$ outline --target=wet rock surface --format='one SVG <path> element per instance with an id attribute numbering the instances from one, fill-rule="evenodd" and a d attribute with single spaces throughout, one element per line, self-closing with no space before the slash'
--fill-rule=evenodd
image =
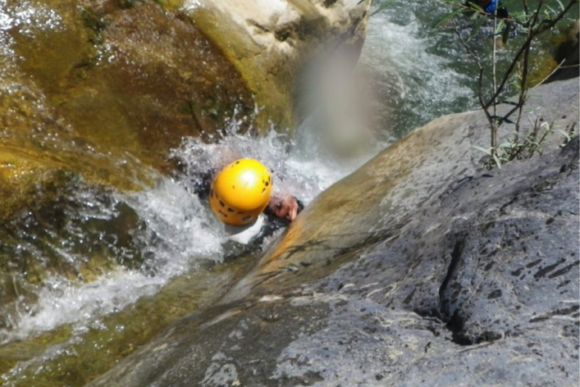
<path id="1" fill-rule="evenodd" d="M 487 144 L 487 130 L 483 113 L 473 112 L 439 118 L 411 134 L 320 195 L 270 249 L 255 268 L 226 295 L 218 306 L 192 314 L 97 380 L 90 386 L 238 386 L 466 385 L 562 386 L 578 384 L 579 268 L 578 137 L 561 150 L 562 139 L 555 133 L 540 155 L 489 171 L 482 168 L 482 153 L 471 146 Z M 578 84 L 574 81 L 552 83 L 534 90 L 527 115 L 532 119 L 539 118 L 566 129 L 577 121 Z"/>
<path id="2" fill-rule="evenodd" d="M 11 1 L 1 5 L 2 27 L 0 34 L 0 114 L 3 123 L 0 147 L 0 194 L 9 199 L 0 204 L 0 217 L 6 219 L 27 205 L 36 185 L 60 183 L 59 174 L 63 171 L 75 173 L 87 181 L 126 190 L 138 189 L 150 182 L 149 168 L 168 172 L 168 151 L 178 146 L 184 136 L 202 137 L 207 141 L 215 141 L 233 120 L 241 123 L 241 132 L 251 126 L 264 131 L 274 124 L 280 132 L 292 126 L 294 92 L 296 76 L 312 51 L 327 39 L 351 40 L 362 45 L 368 3 L 359 6 L 357 1 L 320 2 L 307 0 L 245 5 L 235 1 L 205 2 L 192 1 L 82 0 L 66 3 L 47 0 L 38 2 Z"/>
<path id="3" fill-rule="evenodd" d="M 311 50 L 326 37 L 349 33 L 362 42 L 366 4 L 357 8 L 354 1 L 329 4 L 307 1 L 293 1 L 262 8 L 252 19 L 259 28 L 247 21 L 252 11 L 237 13 L 239 2 L 223 1 L 219 2 L 131 0 L 21 1 L 0 2 L 0 251 L 0 301 L 0 329 L 18 326 L 18 310 L 28 312 L 34 308 L 38 294 L 51 278 L 61 278 L 76 283 L 89 282 L 118 268 L 148 270 L 143 245 L 134 234 L 147 226 L 134 209 L 119 201 L 118 194 L 150 188 L 173 168 L 169 152 L 180 145 L 184 137 L 200 138 L 206 142 L 215 142 L 234 120 L 241 134 L 253 126 L 260 131 L 275 122 L 282 131 L 290 124 L 293 75 Z M 291 8 L 291 19 L 279 20 Z M 290 112 L 288 116 L 278 117 L 280 111 Z M 350 30 L 359 26 L 359 35 Z M 233 28 L 242 24 L 248 28 Z"/>
<path id="4" fill-rule="evenodd" d="M 235 0 L 196 0 L 185 2 L 186 8 L 192 11 L 188 14 L 194 22 L 225 55 L 234 65 L 256 97 L 257 104 L 262 108 L 257 117 L 257 124 L 263 127 L 273 124 L 277 128 L 292 129 L 297 113 L 295 96 L 299 91 L 299 78 L 304 69 L 310 65 L 314 57 L 327 50 L 330 55 L 337 49 L 347 47 L 355 52 L 355 63 L 364 40 L 366 26 L 371 2 L 355 0 L 295 0 L 279 1 L 259 0 L 248 2 L 242 2 Z"/>

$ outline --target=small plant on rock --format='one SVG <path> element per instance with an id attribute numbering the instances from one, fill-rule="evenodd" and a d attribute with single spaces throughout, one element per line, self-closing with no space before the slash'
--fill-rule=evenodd
<path id="1" fill-rule="evenodd" d="M 528 0 L 522 0 L 523 11 L 515 12 L 508 16 L 504 9 L 498 7 L 497 0 L 492 1 L 494 7 L 483 7 L 479 5 L 489 3 L 484 0 L 475 0 L 464 3 L 459 0 L 440 0 L 452 7 L 452 11 L 436 23 L 435 27 L 443 26 L 456 34 L 459 42 L 472 58 L 479 71 L 477 91 L 478 102 L 486 116 L 490 131 L 490 145 L 488 149 L 478 148 L 490 156 L 487 168 L 500 167 L 510 160 L 527 158 L 539 153 L 548 136 L 558 131 L 564 134 L 566 143 L 576 135 L 574 126 L 567 128 L 555 128 L 553 123 L 544 122 L 539 119 L 533 123 L 530 133 L 522 133 L 521 128 L 524 109 L 531 87 L 529 78 L 531 69 L 530 59 L 533 43 L 540 35 L 554 28 L 571 10 L 578 0 L 571 0 L 565 5 L 559 0 L 555 0 L 551 6 L 544 0 L 538 0 L 533 8 L 529 6 Z M 499 72 L 497 59 L 498 45 L 506 44 L 514 30 L 526 37 L 512 56 L 505 71 Z M 493 44 L 491 58 L 483 58 L 470 43 L 479 30 L 486 24 L 493 24 L 491 37 Z M 506 123 L 514 126 L 513 136 L 502 144 L 498 144 L 498 129 Z M 466 22 L 456 19 L 461 15 L 469 18 L 468 35 L 457 26 Z M 498 109 L 500 104 L 508 105 L 508 109 Z M 513 99 L 514 89 L 517 95 Z"/>

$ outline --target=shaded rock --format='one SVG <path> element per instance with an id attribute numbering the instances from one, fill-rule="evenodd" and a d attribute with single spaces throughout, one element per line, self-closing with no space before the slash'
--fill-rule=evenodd
<path id="1" fill-rule="evenodd" d="M 549 386 L 574 385 L 580 380 L 578 369 L 579 279 L 578 137 L 560 151 L 563 139 L 554 134 L 540 156 L 510 163 L 491 172 L 482 168 L 481 154 L 472 145 L 484 146 L 488 135 L 485 118 L 480 111 L 442 117 L 404 138 L 351 175 L 331 187 L 306 208 L 281 239 L 272 246 L 254 270 L 230 291 L 218 306 L 191 315 L 94 382 L 91 386 L 182 386 L 194 384 L 202 386 L 391 385 L 508 385 Z M 577 121 L 578 82 L 552 83 L 535 90 L 526 114 L 565 127 Z"/>
<path id="2" fill-rule="evenodd" d="M 0 123 L 0 222 L 0 269 L 22 290 L 24 304 L 28 305 L 47 277 L 54 275 L 77 281 L 89 281 L 118 265 L 131 268 L 140 267 L 145 261 L 133 242 L 132 232 L 142 226 L 135 212 L 112 197 L 114 193 L 137 190 L 149 186 L 172 167 L 167 159 L 170 150 L 178 146 L 185 136 L 201 137 L 205 141 L 215 141 L 233 120 L 239 123 L 241 133 L 253 125 L 263 130 L 268 122 L 290 126 L 292 92 L 295 75 L 312 49 L 325 39 L 344 34 L 361 43 L 367 4 L 359 6 L 351 1 L 330 4 L 307 1 L 282 2 L 261 7 L 229 1 L 200 3 L 179 1 L 103 0 L 78 0 L 73 2 L 47 1 L 35 2 L 13 1 L 0 4 Z M 17 293 L 8 291 L 1 294 L 5 313 L 0 318 L 0 326 L 10 326 Z M 81 214 L 91 204 L 114 215 L 99 219 Z M 264 108 L 257 119 L 257 107 Z"/>
<path id="3" fill-rule="evenodd" d="M 571 29 L 564 35 L 565 39 L 557 48 L 554 57 L 554 59 L 561 67 L 556 70 L 546 81 L 547 82 L 559 81 L 577 77 L 580 75 L 579 67 L 580 55 L 579 49 L 580 33 L 580 21 L 577 21 Z"/>

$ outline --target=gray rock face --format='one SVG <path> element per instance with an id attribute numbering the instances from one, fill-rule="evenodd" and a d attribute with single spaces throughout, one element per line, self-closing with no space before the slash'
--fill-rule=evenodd
<path id="1" fill-rule="evenodd" d="M 214 308 L 191 315 L 92 384 L 96 386 L 446 386 L 575 386 L 580 380 L 578 367 L 579 331 L 579 203 L 578 138 L 559 150 L 560 136 L 555 134 L 541 155 L 489 171 L 481 168 L 481 154 L 472 145 L 486 145 L 487 131 L 482 113 L 473 112 L 441 118 L 418 130 L 325 192 L 301 214 L 282 238 L 268 252 L 254 270 Z M 564 128 L 577 120 L 578 85 L 575 80 L 539 88 L 529 115 Z"/>

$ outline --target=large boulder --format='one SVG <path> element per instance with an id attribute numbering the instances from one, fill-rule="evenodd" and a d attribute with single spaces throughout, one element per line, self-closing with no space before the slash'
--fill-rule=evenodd
<path id="1" fill-rule="evenodd" d="M 487 121 L 480 111 L 442 117 L 420 128 L 320 195 L 269 250 L 253 271 L 229 291 L 218 306 L 192 314 L 90 385 L 94 386 L 199 386 L 396 385 L 416 386 L 437 385 L 497 385 L 556 386 L 577 384 L 580 379 L 578 367 L 579 269 L 579 204 L 578 137 L 560 149 L 566 139 L 557 132 L 551 133 L 538 155 L 489 171 L 483 167 L 484 153 L 473 147 L 488 143 Z M 523 132 L 532 130 L 530 122 L 544 122 L 565 131 L 577 124 L 578 83 L 570 81 L 555 83 L 535 89 L 525 117 Z"/>
<path id="2" fill-rule="evenodd" d="M 169 149 L 176 147 L 184 136 L 201 136 L 208 141 L 219 137 L 218 130 L 226 129 L 231 120 L 243 121 L 242 130 L 253 124 L 262 131 L 273 124 L 281 130 L 292 126 L 294 89 L 297 76 L 312 51 L 327 38 L 361 45 L 369 2 L 361 4 L 354 0 L 326 1 L 307 0 L 238 2 L 229 0 L 200 2 L 193 1 L 77 0 L 72 2 L 21 2 L 0 5 L 3 24 L 0 33 L 0 115 L 3 124 L 0 148 L 0 192 L 5 199 L 0 206 L 0 217 L 4 219 L 27 205 L 36 185 L 59 180 L 55 173 L 64 170 L 76 173 L 89 182 L 125 189 L 136 189 L 149 182 L 147 169 L 165 170 Z"/>
<path id="3" fill-rule="evenodd" d="M 347 46 L 356 51 L 361 49 L 364 40 L 366 24 L 371 1 L 349 0 L 291 0 L 281 1 L 259 0 L 248 1 L 226 0 L 217 1 L 209 0 L 187 0 L 185 4 L 186 9 L 190 9 L 192 19 L 236 67 L 255 96 L 258 106 L 263 108 L 258 117 L 258 125 L 272 124 L 290 129 L 295 118 L 294 99 L 298 90 L 297 83 L 306 64 L 310 63 L 322 47 L 331 47 L 328 51 L 334 51 Z"/>
<path id="4" fill-rule="evenodd" d="M 138 267 L 143 261 L 131 231 L 140 227 L 138 215 L 131 208 L 118 204 L 114 194 L 149 187 L 173 165 L 168 160 L 169 151 L 179 145 L 185 136 L 201 137 L 205 141 L 215 141 L 233 121 L 241 132 L 252 126 L 264 131 L 271 122 L 281 130 L 292 124 L 292 95 L 296 78 L 311 51 L 328 38 L 362 43 L 368 5 L 346 0 L 319 2 L 314 0 L 269 2 L 207 1 L 99 0 L 77 0 L 68 2 L 42 1 L 38 2 L 18 1 L 0 3 L 0 193 L 0 267 L 2 271 L 1 300 L 0 327 L 13 325 L 14 300 L 22 299 L 31 304 L 47 278 L 53 275 L 87 282 L 118 266 Z M 87 207 L 93 206 L 115 215 L 104 219 L 87 216 Z"/>
<path id="5" fill-rule="evenodd" d="M 43 184 L 62 183 L 60 171 L 74 172 L 88 182 L 124 189 L 138 189 L 140 185 L 148 183 L 147 168 L 163 169 L 169 148 L 179 145 L 182 137 L 213 133 L 224 126 L 224 122 L 239 107 L 243 115 L 253 111 L 254 101 L 242 78 L 219 50 L 207 40 L 201 31 L 177 13 L 168 12 L 152 2 L 129 4 L 122 2 L 79 1 L 50 5 L 24 2 L 16 6 L 3 5 L 0 11 L 9 24 L 2 31 L 2 75 L 0 83 L 0 114 L 3 124 L 0 148 L 0 190 L 6 199 L 0 206 L 0 215 L 3 219 L 29 206 L 31 199 Z"/>

